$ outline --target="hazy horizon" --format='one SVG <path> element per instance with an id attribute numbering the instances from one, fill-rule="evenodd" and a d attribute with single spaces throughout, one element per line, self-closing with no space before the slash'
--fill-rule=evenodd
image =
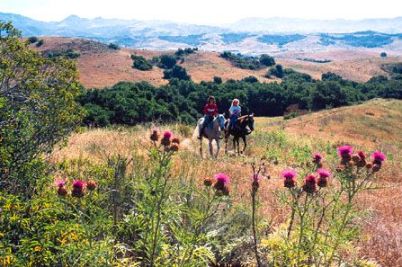
<path id="1" fill-rule="evenodd" d="M 44 21 L 60 21 L 72 15 L 90 19 L 101 17 L 107 19 L 142 20 L 157 20 L 183 23 L 209 25 L 223 25 L 250 18 L 274 18 L 297 19 L 328 20 L 350 20 L 354 21 L 368 19 L 389 19 L 401 17 L 402 3 L 396 3 L 392 0 L 374 1 L 361 1 L 339 0 L 335 2 L 322 3 L 322 1 L 312 0 L 301 1 L 291 0 L 284 0 L 270 3 L 257 0 L 248 0 L 246 4 L 239 2 L 235 3 L 225 0 L 221 1 L 205 0 L 202 4 L 195 1 L 189 1 L 173 0 L 169 1 L 155 0 L 142 1 L 116 0 L 112 2 L 103 0 L 98 1 L 90 0 L 85 1 L 73 0 L 39 0 L 34 2 L 27 0 L 13 0 L 8 1 L 0 1 L 0 12 L 15 13 L 34 19 Z"/>

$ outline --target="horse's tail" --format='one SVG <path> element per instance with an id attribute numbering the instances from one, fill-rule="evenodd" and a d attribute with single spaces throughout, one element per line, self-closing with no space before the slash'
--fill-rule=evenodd
<path id="1" fill-rule="evenodd" d="M 192 139 L 196 139 L 198 137 L 199 133 L 199 127 L 200 127 L 198 123 L 197 126 L 195 128 L 193 132 Z"/>

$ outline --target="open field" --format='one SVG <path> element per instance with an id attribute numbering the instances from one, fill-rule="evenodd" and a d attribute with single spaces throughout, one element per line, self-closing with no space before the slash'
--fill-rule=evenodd
<path id="1" fill-rule="evenodd" d="M 88 40 L 53 37 L 44 38 L 45 42 L 38 50 L 43 51 L 61 50 L 69 48 L 80 52 L 80 57 L 76 58 L 81 82 L 86 88 L 100 88 L 111 86 L 120 81 L 146 81 L 157 86 L 168 82 L 163 79 L 163 70 L 155 67 L 150 71 L 141 71 L 132 68 L 131 54 L 141 55 L 148 59 L 161 54 L 163 52 L 157 51 L 121 48 L 123 49 L 117 50 L 110 49 L 104 44 Z M 276 55 L 277 63 L 281 64 L 286 68 L 292 68 L 298 71 L 310 74 L 314 78 L 319 79 L 322 73 L 330 71 L 338 74 L 347 79 L 362 82 L 369 80 L 372 76 L 387 74 L 380 68 L 383 63 L 402 62 L 402 56 L 395 54 L 383 59 L 379 57 L 379 52 L 365 49 L 329 49 L 328 51 L 312 53 L 284 53 Z M 187 56 L 182 64 L 195 82 L 210 81 L 216 76 L 222 77 L 223 80 L 232 79 L 238 80 L 251 75 L 256 77 L 262 82 L 271 82 L 277 80 L 265 78 L 266 69 L 256 71 L 237 68 L 232 66 L 231 63 L 221 58 L 217 52 L 198 51 L 200 52 Z M 332 60 L 328 63 L 317 63 L 300 60 L 302 58 L 308 58 L 318 60 L 323 59 Z"/>
<path id="2" fill-rule="evenodd" d="M 222 150 L 219 160 L 201 159 L 197 153 L 197 142 L 192 138 L 193 132 L 192 127 L 177 125 L 159 126 L 163 129 L 170 129 L 182 139 L 180 151 L 176 157 L 173 172 L 177 175 L 184 172 L 201 185 L 203 178 L 218 172 L 228 173 L 231 177 L 231 190 L 234 202 L 243 203 L 249 201 L 250 168 L 248 164 L 253 158 L 265 157 L 270 161 L 269 168 L 271 179 L 262 181 L 260 187 L 262 205 L 260 211 L 277 223 L 283 222 L 286 211 L 282 209 L 274 196 L 275 192 L 284 186 L 279 174 L 285 167 L 301 168 L 299 161 L 316 151 L 322 151 L 326 160 L 325 166 L 333 169 L 336 165 L 336 156 L 331 151 L 341 144 L 348 144 L 368 152 L 379 149 L 387 155 L 388 160 L 378 178 L 379 189 L 368 191 L 361 195 L 358 201 L 365 215 L 355 222 L 362 226 L 363 232 L 356 248 L 359 255 L 376 261 L 383 266 L 400 266 L 402 262 L 402 228 L 400 224 L 402 217 L 402 183 L 401 168 L 402 156 L 400 152 L 402 144 L 402 100 L 380 100 L 376 99 L 360 105 L 313 113 L 285 121 L 281 118 L 256 118 L 256 131 L 251 135 L 249 147 L 244 156 L 224 155 Z M 89 129 L 71 136 L 66 146 L 53 152 L 49 159 L 53 162 L 82 158 L 95 162 L 102 162 L 107 155 L 120 154 L 127 156 L 146 157 L 146 148 L 149 144 L 148 136 L 150 132 L 148 127 L 139 126 L 132 128 L 110 129 Z"/>

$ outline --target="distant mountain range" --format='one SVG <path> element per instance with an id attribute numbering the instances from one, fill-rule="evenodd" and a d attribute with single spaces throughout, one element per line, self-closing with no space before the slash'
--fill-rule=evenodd
<path id="1" fill-rule="evenodd" d="M 55 36 L 88 38 L 108 43 L 117 43 L 123 46 L 163 50 L 186 46 L 196 46 L 206 50 L 228 50 L 253 53 L 257 53 L 266 51 L 273 52 L 296 49 L 309 50 L 321 50 L 328 46 L 359 47 L 372 48 L 388 46 L 393 49 L 402 41 L 402 17 L 390 19 L 340 20 L 316 20 L 277 18 L 247 18 L 231 24 L 220 26 L 199 25 L 178 23 L 166 21 L 151 21 L 108 19 L 101 18 L 87 19 L 72 15 L 59 22 L 45 22 L 32 19 L 20 15 L 0 12 L 0 21 L 12 21 L 15 27 L 22 31 L 23 36 Z M 396 41 L 397 45 L 391 46 Z"/>

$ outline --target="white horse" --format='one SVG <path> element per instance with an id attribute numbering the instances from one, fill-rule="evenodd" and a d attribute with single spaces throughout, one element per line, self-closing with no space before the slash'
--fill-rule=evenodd
<path id="1" fill-rule="evenodd" d="M 211 157 L 217 158 L 220 148 L 220 144 L 221 132 L 224 131 L 225 125 L 225 119 L 223 115 L 219 114 L 210 124 L 205 127 L 201 135 L 203 138 L 207 138 L 209 142 L 209 150 Z M 204 121 L 204 118 L 202 118 L 198 120 L 197 126 L 195 131 L 198 135 L 199 132 L 200 126 L 201 128 Z M 212 142 L 214 139 L 217 145 L 217 150 L 214 156 Z M 200 154 L 202 158 L 203 156 L 202 143 L 202 137 L 200 140 Z"/>

